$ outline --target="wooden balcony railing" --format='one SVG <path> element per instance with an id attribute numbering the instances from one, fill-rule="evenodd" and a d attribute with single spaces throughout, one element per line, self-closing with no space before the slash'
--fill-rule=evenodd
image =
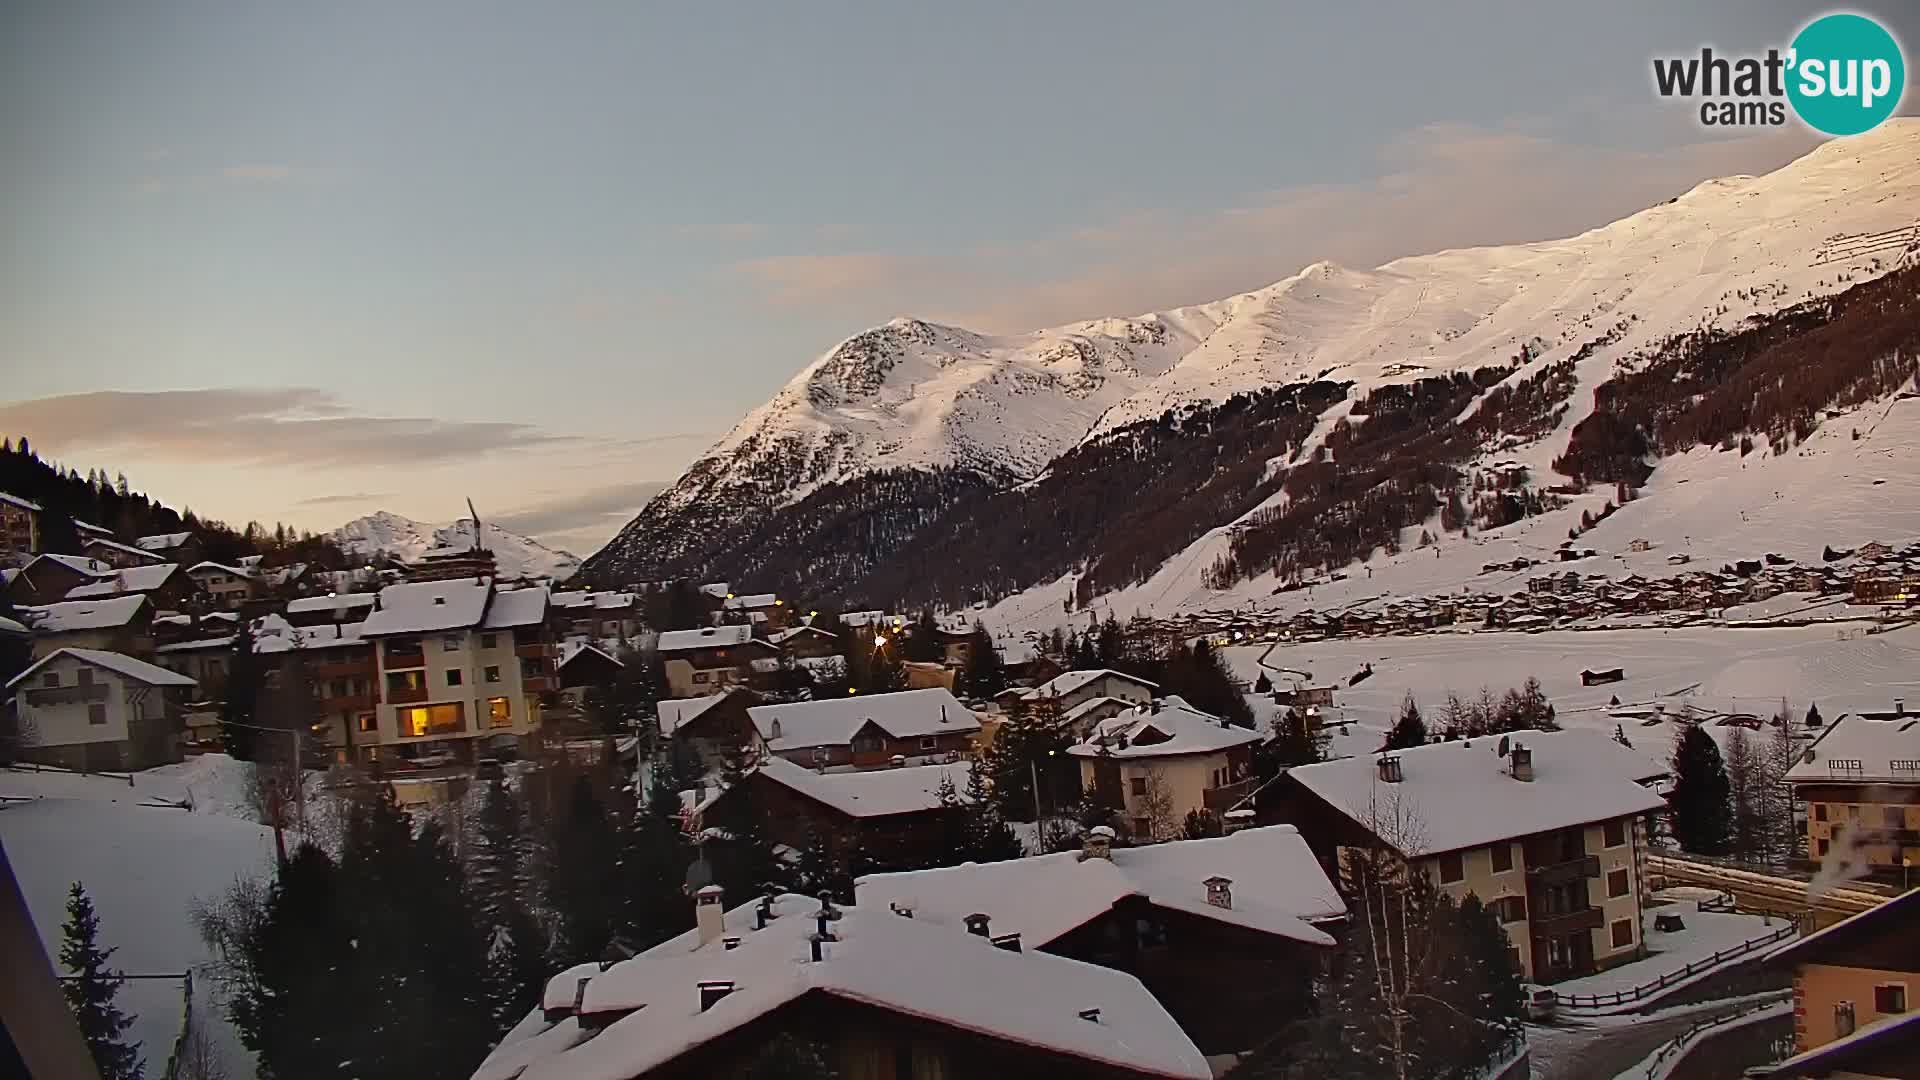
<path id="1" fill-rule="evenodd" d="M 389 649 L 384 652 L 384 666 L 389 669 L 404 668 L 419 668 L 425 666 L 425 655 L 424 650 L 416 650 L 410 651 Z"/>
<path id="2" fill-rule="evenodd" d="M 95 683 L 88 685 L 77 685 L 53 687 L 29 687 L 26 691 L 26 703 L 36 706 L 81 703 L 107 702 L 109 689 L 106 683 Z"/>
<path id="3" fill-rule="evenodd" d="M 1553 936 L 1581 930 L 1599 929 L 1604 923 L 1604 911 L 1598 907 L 1590 907 L 1554 914 L 1544 914 L 1543 909 L 1536 907 L 1529 926 L 1535 936 Z"/>
<path id="4" fill-rule="evenodd" d="M 1538 866 L 1530 866 L 1527 871 L 1529 881 L 1541 887 L 1545 887 L 1598 877 L 1600 872 L 1598 858 L 1594 855 L 1585 855 L 1574 859 Z"/>
<path id="5" fill-rule="evenodd" d="M 426 687 L 411 687 L 389 688 L 386 693 L 386 701 L 390 704 L 399 705 L 425 702 L 428 697 L 428 691 Z"/>

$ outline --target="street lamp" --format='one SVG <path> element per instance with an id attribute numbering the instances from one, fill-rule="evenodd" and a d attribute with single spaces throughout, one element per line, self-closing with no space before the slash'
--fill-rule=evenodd
<path id="1" fill-rule="evenodd" d="M 875 649 L 883 647 L 888 642 L 888 638 L 884 635 L 876 634 L 873 640 Z"/>

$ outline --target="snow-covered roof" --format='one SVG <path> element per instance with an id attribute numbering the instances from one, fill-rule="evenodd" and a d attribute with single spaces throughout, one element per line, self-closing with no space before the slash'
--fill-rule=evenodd
<path id="1" fill-rule="evenodd" d="M 839 618 L 844 625 L 854 628 L 864 628 L 878 624 L 891 623 L 902 626 L 906 621 L 903 616 L 894 615 L 876 610 L 843 613 Z"/>
<path id="2" fill-rule="evenodd" d="M 1106 912 L 1120 899 L 1139 895 L 1156 905 L 1317 945 L 1331 946 L 1334 940 L 1311 923 L 1344 918 L 1347 909 L 1304 840 L 1291 824 L 1241 830 L 1224 837 L 1136 847 L 1113 847 L 1110 859 L 1086 858 L 1076 851 L 989 863 L 866 876 L 857 883 L 856 898 L 862 906 L 911 908 L 914 920 L 958 930 L 970 913 L 988 914 L 992 935 L 1019 932 L 1025 948 L 1040 948 Z M 1230 879 L 1230 909 L 1209 905 L 1205 881 L 1216 876 Z"/>
<path id="3" fill-rule="evenodd" d="M 594 654 L 620 667 L 625 667 L 624 663 L 607 651 L 587 642 L 566 642 L 561 645 L 559 664 L 563 668 L 584 654 Z"/>
<path id="4" fill-rule="evenodd" d="M 1065 672 L 1034 689 L 1034 697 L 1055 697 L 1069 694 L 1103 677 L 1110 676 L 1136 684 L 1150 691 L 1158 688 L 1157 684 L 1125 673 L 1108 669 L 1082 669 Z"/>
<path id="5" fill-rule="evenodd" d="M 550 592 L 544 586 L 494 591 L 481 624 L 481 629 L 496 630 L 536 625 L 546 621 Z"/>
<path id="6" fill-rule="evenodd" d="M 943 687 L 932 688 L 752 707 L 747 711 L 768 749 L 777 752 L 820 746 L 846 745 L 860 728 L 871 721 L 896 739 L 979 731 L 978 717 Z"/>
<path id="7" fill-rule="evenodd" d="M 938 792 L 942 779 L 950 780 L 961 803 L 972 801 L 966 795 L 968 766 L 941 764 L 858 771 L 821 773 L 775 756 L 764 761 L 757 771 L 768 780 L 774 781 L 846 815 L 861 818 L 927 811 L 941 806 Z"/>
<path id="8" fill-rule="evenodd" d="M 97 579 L 111 576 L 117 572 L 115 568 L 99 560 L 86 557 L 54 553 L 41 553 L 26 568 L 31 569 L 33 564 L 43 560 L 53 562 L 79 573 Z"/>
<path id="9" fill-rule="evenodd" d="M 703 584 L 699 588 L 700 593 L 717 598 L 725 598 L 730 590 L 729 582 L 715 582 Z"/>
<path id="10" fill-rule="evenodd" d="M 41 512 L 43 508 L 38 504 L 29 500 L 4 492 L 0 492 L 0 501 L 33 512 Z"/>
<path id="11" fill-rule="evenodd" d="M 251 569 L 208 560 L 200 562 L 189 568 L 187 572 L 190 576 L 205 573 L 223 573 L 242 578 L 250 578 L 254 575 Z"/>
<path id="12" fill-rule="evenodd" d="M 227 635 L 171 643 L 155 647 L 154 652 L 159 655 L 171 655 L 202 651 L 222 650 L 231 648 L 235 635 Z"/>
<path id="13" fill-rule="evenodd" d="M 769 642 L 776 645 L 782 645 L 798 636 L 805 634 L 812 634 L 832 640 L 837 640 L 839 636 L 810 625 L 801 625 L 773 633 L 768 636 Z"/>
<path id="14" fill-rule="evenodd" d="M 164 587 L 178 569 L 177 563 L 161 563 L 131 567 L 118 571 L 114 576 L 78 586 L 68 591 L 64 599 L 73 600 L 109 597 L 126 594 L 150 592 Z"/>
<path id="15" fill-rule="evenodd" d="M 735 624 L 686 630 L 673 630 L 660 633 L 656 645 L 657 651 L 663 654 L 701 649 L 740 646 L 752 639 L 753 631 L 751 625 Z"/>
<path id="16" fill-rule="evenodd" d="M 1262 734 L 1256 730 L 1228 725 L 1224 720 L 1194 708 L 1178 696 L 1169 696 L 1150 705 L 1140 705 L 1098 722 L 1086 742 L 1068 748 L 1069 755 L 1120 758 L 1153 758 L 1196 753 L 1216 753 L 1260 741 Z"/>
<path id="17" fill-rule="evenodd" d="M 187 531 L 141 536 L 135 540 L 134 546 L 146 552 L 163 552 L 179 547 L 191 539 L 191 533 Z"/>
<path id="18" fill-rule="evenodd" d="M 734 949 L 717 940 L 702 945 L 696 928 L 602 972 L 577 967 L 550 982 L 545 999 L 571 1005 L 578 979 L 588 978 L 582 997 L 583 1012 L 623 1014 L 592 1038 L 578 1043 L 569 1031 L 523 1026 L 524 1039 L 504 1041 L 482 1065 L 476 1077 L 511 1077 L 510 1069 L 493 1070 L 496 1060 L 528 1056 L 522 1048 L 531 1039 L 551 1038 L 552 1052 L 536 1056 L 519 1075 L 524 1080 L 608 1080 L 641 1075 L 810 993 L 825 994 L 958 1030 L 1146 1075 L 1207 1080 L 1212 1070 L 1188 1036 L 1135 976 L 1035 951 L 1011 952 L 978 937 L 900 917 L 886 909 L 840 908 L 819 962 L 809 960 L 819 901 L 789 893 L 775 898 L 768 927 L 756 930 L 753 903 L 725 913 L 725 935 L 739 938 Z M 703 1011 L 699 984 L 712 981 L 730 982 L 733 990 Z"/>
<path id="19" fill-rule="evenodd" d="M 37 633 L 47 634 L 118 627 L 126 625 L 134 619 L 148 600 L 143 593 L 100 600 L 64 601 L 42 606 L 20 608 Z"/>
<path id="20" fill-rule="evenodd" d="M 1786 773 L 1789 782 L 1890 782 L 1920 784 L 1920 717 L 1910 716 L 1900 719 L 1876 720 L 1857 715 L 1842 716 L 1816 741 Z"/>
<path id="21" fill-rule="evenodd" d="M 163 686 L 194 686 L 194 680 L 169 670 L 117 652 L 79 648 L 62 648 L 45 655 L 6 684 L 10 689 L 26 680 L 42 667 L 64 656 L 95 666 L 150 685 Z"/>
<path id="22" fill-rule="evenodd" d="M 373 593 L 335 593 L 322 596 L 301 597 L 287 602 L 286 611 L 291 614 L 322 611 L 335 613 L 363 608 L 372 608 L 377 601 Z"/>
<path id="23" fill-rule="evenodd" d="M 579 590 L 553 592 L 550 601 L 552 606 L 560 609 L 588 608 L 598 610 L 617 610 L 629 608 L 635 603 L 636 595 L 630 592 L 598 592 Z"/>
<path id="24" fill-rule="evenodd" d="M 257 620 L 254 627 L 254 652 L 262 654 L 275 654 L 289 651 L 346 647 L 371 644 L 363 636 L 363 624 L 358 623 L 321 625 L 297 627 L 289 624 L 280 616 L 270 615 Z"/>
<path id="25" fill-rule="evenodd" d="M 724 609 L 736 611 L 762 609 L 776 606 L 778 602 L 776 595 L 771 593 L 764 594 L 750 594 L 730 597 L 726 599 L 723 605 Z"/>
<path id="26" fill-rule="evenodd" d="M 97 546 L 132 555 L 145 560 L 162 560 L 161 556 L 141 548 L 120 543 L 106 537 L 98 536 L 91 536 L 85 543 L 84 547 L 89 548 Z"/>
<path id="27" fill-rule="evenodd" d="M 4 633 L 20 635 L 27 635 L 32 633 L 25 624 L 10 618 L 0 616 L 0 633 Z"/>
<path id="28" fill-rule="evenodd" d="M 661 734 L 669 736 L 681 727 L 690 722 L 726 698 L 731 691 L 723 691 L 713 694 L 691 698 L 662 700 L 658 704 L 658 718 Z"/>
<path id="29" fill-rule="evenodd" d="M 1491 736 L 1293 767 L 1286 776 L 1371 832 L 1377 823 L 1398 822 L 1385 828 L 1406 833 L 1404 839 L 1382 836 L 1409 855 L 1429 855 L 1470 848 L 1530 834 L 1605 821 L 1661 808 L 1666 802 L 1642 783 L 1661 773 L 1656 764 L 1597 730 L 1578 728 L 1552 732 L 1522 731 L 1505 737 L 1510 743 L 1530 750 L 1534 779 L 1529 782 L 1511 778 L 1508 758 L 1497 754 L 1502 738 Z M 1380 780 L 1377 759 L 1386 756 L 1398 757 L 1402 778 L 1398 783 Z"/>
<path id="30" fill-rule="evenodd" d="M 1122 699 L 1102 696 L 1090 699 L 1075 706 L 1062 714 L 1062 720 L 1070 725 L 1097 710 L 1115 706 L 1129 710 L 1135 707 L 1135 703 Z"/>

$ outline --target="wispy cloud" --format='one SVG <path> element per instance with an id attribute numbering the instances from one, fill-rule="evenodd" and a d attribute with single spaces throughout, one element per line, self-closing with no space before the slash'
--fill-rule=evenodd
<path id="1" fill-rule="evenodd" d="M 393 493 L 387 492 L 356 492 L 316 496 L 302 499 L 292 505 L 317 508 L 334 506 L 366 503 L 389 497 Z"/>
<path id="2" fill-rule="evenodd" d="M 291 165 L 279 164 L 264 164 L 254 163 L 227 165 L 219 170 L 219 174 L 223 179 L 236 182 L 265 184 L 286 182 L 304 173 Z"/>
<path id="3" fill-rule="evenodd" d="M 550 499 L 493 516 L 493 520 L 504 528 L 570 547 L 596 548 L 629 520 L 652 498 L 667 486 L 664 481 L 651 480 L 623 483 Z"/>
<path id="4" fill-rule="evenodd" d="M 735 263 L 734 270 L 763 289 L 770 303 L 788 307 L 812 307 L 858 301 L 910 291 L 931 291 L 959 284 L 959 277 L 972 272 L 955 261 L 876 252 L 851 253 L 766 256 Z"/>
<path id="5" fill-rule="evenodd" d="M 418 464 L 578 441 L 519 423 L 363 415 L 350 409 L 332 392 L 311 388 L 290 387 L 263 389 L 234 388 L 148 392 L 106 391 L 58 396 L 0 405 L 0 430 L 29 436 L 36 445 L 56 453 L 79 449 L 108 450 L 179 461 L 311 467 L 355 466 L 406 461 Z"/>

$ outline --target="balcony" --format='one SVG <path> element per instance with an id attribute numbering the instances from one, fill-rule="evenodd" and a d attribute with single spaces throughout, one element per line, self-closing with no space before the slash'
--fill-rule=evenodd
<path id="1" fill-rule="evenodd" d="M 1585 855 L 1574 859 L 1537 866 L 1531 866 L 1526 870 L 1529 883 L 1542 887 L 1548 887 L 1588 879 L 1599 878 L 1600 872 L 1597 855 Z"/>
<path id="2" fill-rule="evenodd" d="M 415 704 L 427 701 L 428 691 L 425 686 L 414 687 L 389 688 L 385 695 L 387 703 L 395 705 Z"/>
<path id="3" fill-rule="evenodd" d="M 1556 914 L 1545 913 L 1543 908 L 1536 907 L 1530 925 L 1531 933 L 1535 936 L 1557 936 L 1578 931 L 1598 929 L 1604 925 L 1604 911 L 1598 907 L 1589 907 Z"/>
<path id="4" fill-rule="evenodd" d="M 336 660 L 317 664 L 310 669 L 312 677 L 318 680 L 329 680 L 337 678 L 369 677 L 374 674 L 375 669 L 372 657 L 368 657 L 352 660 Z"/>
<path id="5" fill-rule="evenodd" d="M 516 656 L 528 659 L 547 659 L 552 657 L 555 651 L 552 645 L 544 642 L 516 643 L 514 650 Z"/>
<path id="6" fill-rule="evenodd" d="M 371 692 L 316 698 L 317 703 L 327 712 L 360 711 L 370 710 L 380 704 L 379 698 Z M 425 694 L 423 689 L 420 693 Z"/>
<path id="7" fill-rule="evenodd" d="M 384 666 L 388 669 L 425 668 L 425 654 L 423 649 L 410 650 L 398 650 L 389 648 L 384 651 L 383 658 Z"/>
<path id="8" fill-rule="evenodd" d="M 109 688 L 104 682 L 95 684 L 52 687 L 29 687 L 26 691 L 27 704 L 38 706 L 86 703 L 101 703 L 108 700 Z"/>
<path id="9" fill-rule="evenodd" d="M 531 693 L 543 693 L 558 689 L 558 681 L 550 676 L 544 675 L 537 676 L 523 676 L 523 689 Z"/>
<path id="10" fill-rule="evenodd" d="M 1216 815 L 1228 812 L 1260 786 L 1261 780 L 1257 777 L 1250 777 L 1224 786 L 1204 789 L 1202 793 L 1204 807 Z"/>

